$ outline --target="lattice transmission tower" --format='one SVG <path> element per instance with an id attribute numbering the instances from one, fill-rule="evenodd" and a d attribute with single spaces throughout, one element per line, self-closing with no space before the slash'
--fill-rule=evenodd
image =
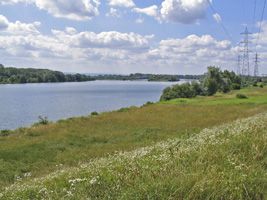
<path id="1" fill-rule="evenodd" d="M 242 67 L 241 74 L 244 76 L 250 76 L 250 63 L 249 52 L 250 54 L 249 45 L 250 41 L 249 40 L 249 36 L 251 33 L 249 32 L 247 27 L 246 27 L 244 32 L 240 34 L 245 36 L 244 37 L 244 38 L 242 42 L 240 43 L 243 44 L 243 48 L 241 52 L 243 53 L 242 58 Z"/>
<path id="2" fill-rule="evenodd" d="M 255 59 L 254 72 L 254 76 L 257 77 L 259 76 L 259 57 L 257 52 L 255 55 Z"/>
<path id="3" fill-rule="evenodd" d="M 238 75 L 241 75 L 241 55 L 238 55 L 237 63 L 237 67 L 236 72 Z"/>

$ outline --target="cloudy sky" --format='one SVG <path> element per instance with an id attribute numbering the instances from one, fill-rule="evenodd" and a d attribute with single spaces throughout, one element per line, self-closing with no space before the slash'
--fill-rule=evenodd
<path id="1" fill-rule="evenodd" d="M 240 50 L 239 43 L 242 39 L 241 33 L 247 25 L 251 33 L 251 70 L 254 65 L 253 60 L 254 52 L 258 51 L 261 59 L 260 68 L 260 73 L 267 74 L 267 68 L 263 69 L 267 60 L 266 48 L 267 40 L 267 25 L 265 14 L 260 24 L 264 0 L 159 0 L 0 0 L 0 62 L 7 66 L 44 68 L 48 68 L 68 72 L 95 73 L 116 73 L 125 74 L 134 72 L 153 73 L 199 74 L 204 72 L 209 65 L 215 65 L 225 69 L 236 70 L 238 51 Z M 261 35 L 256 34 L 261 26 Z M 254 11 L 255 1 L 257 1 L 255 12 Z"/>

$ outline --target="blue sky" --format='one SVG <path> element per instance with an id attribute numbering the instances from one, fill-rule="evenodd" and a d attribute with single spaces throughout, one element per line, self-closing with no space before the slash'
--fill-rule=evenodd
<path id="1" fill-rule="evenodd" d="M 224 1 L 214 0 L 210 3 L 216 12 L 210 7 L 208 0 L 153 0 L 147 1 L 139 0 L 56 0 L 0 0 L 0 50 L 1 56 L 0 63 L 9 66 L 24 67 L 47 68 L 68 72 L 95 73 L 131 73 L 135 72 L 154 73 L 162 73 L 195 74 L 203 73 L 208 65 L 215 65 L 225 69 L 236 70 L 238 53 L 240 49 L 239 43 L 242 39 L 241 33 L 247 25 L 252 34 L 251 39 L 251 49 L 255 51 L 255 47 L 264 0 L 257 0 L 255 18 L 253 22 L 255 0 L 246 0 Z M 265 51 L 265 44 L 267 44 L 267 26 L 265 22 L 266 16 L 265 14 L 258 49 L 261 59 L 260 72 L 267 75 L 267 70 L 263 67 L 267 58 Z M 251 53 L 251 74 L 253 71 L 253 59 L 254 53 Z M 221 27 L 225 26 L 229 35 Z"/>

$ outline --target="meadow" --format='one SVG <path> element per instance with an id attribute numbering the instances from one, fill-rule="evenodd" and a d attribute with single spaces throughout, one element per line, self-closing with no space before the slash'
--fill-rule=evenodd
<path id="1" fill-rule="evenodd" d="M 231 92 L 227 94 L 218 94 L 212 97 L 197 97 L 193 99 L 180 99 L 144 105 L 140 108 L 133 107 L 96 115 L 70 119 L 44 125 L 40 125 L 29 128 L 21 128 L 14 131 L 2 131 L 0 138 L 0 198 L 7 199 L 114 199 L 246 199 L 261 199 L 266 196 L 267 180 L 266 174 L 267 140 L 266 136 L 267 120 L 267 88 L 257 88 L 253 87 Z M 246 94 L 247 99 L 236 99 L 236 93 Z"/>

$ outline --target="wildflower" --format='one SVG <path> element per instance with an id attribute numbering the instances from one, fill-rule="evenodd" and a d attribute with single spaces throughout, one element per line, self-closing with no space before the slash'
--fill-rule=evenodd
<path id="1" fill-rule="evenodd" d="M 96 177 L 95 177 L 90 180 L 90 184 L 92 185 L 97 183 L 98 176 Z"/>

